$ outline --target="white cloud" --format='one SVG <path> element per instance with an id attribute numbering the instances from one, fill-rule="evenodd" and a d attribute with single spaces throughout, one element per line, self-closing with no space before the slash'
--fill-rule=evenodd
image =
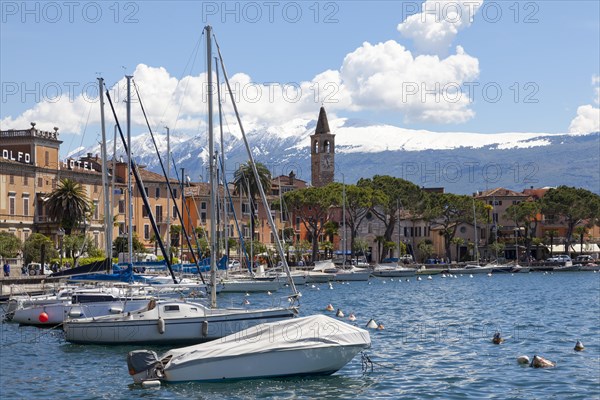
<path id="1" fill-rule="evenodd" d="M 577 115 L 571 122 L 569 128 L 569 132 L 577 134 L 583 134 L 600 131 L 600 109 L 588 104 L 578 107 L 577 111 Z"/>
<path id="2" fill-rule="evenodd" d="M 594 75 L 592 78 L 592 85 L 594 86 L 595 96 L 594 102 L 599 105 L 600 105 L 600 75 Z"/>
<path id="3" fill-rule="evenodd" d="M 477 59 L 467 54 L 459 45 L 455 54 L 443 59 L 436 56 L 421 55 L 416 57 L 394 40 L 374 45 L 367 43 L 346 56 L 340 72 L 348 93 L 352 96 L 352 103 L 355 108 L 372 108 L 393 110 L 403 113 L 406 122 L 421 121 L 440 123 L 457 123 L 467 121 L 475 115 L 469 107 L 470 101 L 466 93 L 458 92 L 454 94 L 453 89 L 462 87 L 463 82 L 473 80 L 479 76 L 479 64 Z"/>
<path id="4" fill-rule="evenodd" d="M 569 133 L 582 134 L 600 131 L 600 108 L 599 108 L 589 104 L 578 107 L 577 111 L 577 115 L 571 122 L 569 128 Z M 600 104 L 600 76 L 593 74 L 591 83 L 594 87 L 595 97 L 593 100 L 597 105 Z"/>
<path id="5" fill-rule="evenodd" d="M 421 4 L 421 12 L 410 15 L 401 23 L 396 27 L 402 36 L 406 38 L 412 39 L 417 51 L 422 54 L 431 54 L 446 55 L 454 39 L 460 30 L 470 26 L 473 21 L 473 17 L 482 4 L 483 0 L 464 1 L 448 0 L 427 0 Z"/>

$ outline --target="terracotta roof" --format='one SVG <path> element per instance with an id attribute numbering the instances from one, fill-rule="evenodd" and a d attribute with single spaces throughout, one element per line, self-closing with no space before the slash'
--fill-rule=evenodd
<path id="1" fill-rule="evenodd" d="M 480 198 L 483 197 L 526 197 L 529 195 L 503 188 L 496 188 L 490 190 L 484 191 L 479 193 L 476 197 Z"/>

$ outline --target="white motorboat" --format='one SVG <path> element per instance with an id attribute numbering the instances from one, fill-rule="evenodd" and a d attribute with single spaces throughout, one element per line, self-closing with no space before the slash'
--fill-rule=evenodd
<path id="1" fill-rule="evenodd" d="M 236 278 L 232 279 L 222 279 L 219 283 L 220 293 L 234 293 L 257 292 L 273 292 L 278 290 L 281 286 L 280 281 L 273 278 L 269 279 Z"/>
<path id="2" fill-rule="evenodd" d="M 377 264 L 371 274 L 376 277 L 408 277 L 413 276 L 417 273 L 415 268 L 409 268 L 393 263 L 391 264 Z"/>
<path id="3" fill-rule="evenodd" d="M 216 381 L 242 379 L 321 375 L 330 375 L 341 369 L 363 349 L 368 348 L 371 343 L 369 333 L 365 330 L 323 315 L 315 315 L 281 322 L 262 324 L 209 343 L 170 350 L 159 358 L 153 351 L 143 350 L 133 351 L 128 354 L 128 370 L 136 383 L 153 382 Z"/>
<path id="4" fill-rule="evenodd" d="M 485 273 L 486 274 L 492 272 L 493 267 L 489 266 L 482 266 L 475 264 L 468 264 L 461 268 L 448 268 L 448 272 L 452 274 L 481 274 Z"/>
<path id="5" fill-rule="evenodd" d="M 177 300 L 151 300 L 146 307 L 135 311 L 93 318 L 68 319 L 63 323 L 66 340 L 73 343 L 92 344 L 125 344 L 138 343 L 155 344 L 198 343 L 216 339 L 262 323 L 282 320 L 295 317 L 298 311 L 296 307 L 278 307 L 263 309 L 223 308 L 212 309 L 200 303 Z"/>
<path id="6" fill-rule="evenodd" d="M 38 304 L 15 310 L 10 321 L 24 325 L 47 326 L 56 326 L 64 322 L 66 318 L 96 317 L 111 314 L 131 311 L 145 306 L 155 293 L 139 292 L 144 288 L 137 288 L 133 291 L 114 287 L 99 287 L 88 289 L 80 289 L 73 292 L 67 297 L 63 297 L 61 301 L 44 304 Z"/>
<path id="7" fill-rule="evenodd" d="M 352 265 L 350 268 L 338 268 L 337 272 L 334 279 L 337 281 L 368 281 L 371 275 L 371 270 L 367 268 L 360 268 Z"/>

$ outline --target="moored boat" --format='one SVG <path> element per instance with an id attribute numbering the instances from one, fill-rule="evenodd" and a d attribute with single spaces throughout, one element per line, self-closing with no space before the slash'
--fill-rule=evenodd
<path id="1" fill-rule="evenodd" d="M 315 315 L 282 322 L 262 324 L 209 343 L 170 350 L 159 358 L 153 351 L 140 350 L 129 353 L 128 358 L 129 373 L 137 384 L 147 381 L 179 382 L 190 381 L 218 381 L 238 379 L 265 378 L 316 375 L 330 375 L 342 368 L 355 357 L 358 352 L 370 346 L 370 337 L 367 331 L 323 315 Z M 294 331 L 293 338 L 288 332 Z"/>

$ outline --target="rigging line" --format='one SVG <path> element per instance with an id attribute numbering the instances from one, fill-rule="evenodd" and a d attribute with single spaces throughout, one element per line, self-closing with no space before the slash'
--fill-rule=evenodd
<path id="1" fill-rule="evenodd" d="M 161 155 L 155 140 L 154 135 L 150 126 L 146 112 L 141 99 L 136 81 L 132 79 L 139 104 L 141 109 L 152 140 L 161 169 L 167 183 L 168 190 L 174 203 L 174 205 L 181 223 L 182 229 L 188 243 L 188 246 L 191 250 L 191 244 L 185 228 L 183 217 L 180 212 L 169 181 L 166 180 L 167 175 Z M 198 265 L 198 261 L 193 251 L 191 251 L 194 263 L 198 266 L 198 271 L 204 285 L 205 283 L 204 278 L 200 271 L 200 267 Z M 149 215 L 153 214 L 149 208 Z M 182 193 L 182 198 L 185 198 L 183 191 Z M 160 236 L 160 231 L 155 235 Z M 185 207 L 185 200 L 184 205 Z"/>
<path id="2" fill-rule="evenodd" d="M 144 204 L 148 211 L 148 216 L 156 236 L 164 258 L 174 283 L 178 283 L 171 266 L 170 260 L 168 258 L 168 254 L 164 246 L 164 244 L 160 236 L 160 230 L 159 230 L 150 207 L 149 201 L 147 196 L 135 161 L 132 158 L 127 161 L 131 167 L 140 194 Z M 112 113 L 122 141 L 124 149 L 127 153 L 128 149 L 128 145 L 120 125 L 118 119 L 114 105 L 110 96 L 110 91 L 106 90 L 107 99 L 111 108 Z M 130 253 L 130 265 L 131 263 L 131 255 Z"/>
<path id="3" fill-rule="evenodd" d="M 81 135 L 81 139 L 79 148 L 83 147 L 83 140 L 84 140 L 92 109 L 92 108 L 94 104 L 93 102 L 90 102 L 89 110 L 87 116 L 83 131 Z M 75 139 L 76 135 L 73 135 L 73 136 L 69 145 L 68 149 L 68 153 L 71 153 L 72 149 L 73 142 Z"/>
<path id="4" fill-rule="evenodd" d="M 215 35 L 213 33 L 213 37 L 216 46 L 225 82 L 229 91 L 235 113 L 240 129 L 244 143 L 255 178 L 257 182 L 260 182 L 259 176 L 254 159 L 253 155 L 250 148 L 236 104 L 234 100 L 233 95 L 221 52 Z M 285 254 L 281 243 L 279 237 L 275 223 L 270 212 L 267 212 L 267 219 L 276 243 L 276 247 L 279 255 L 283 262 L 283 266 L 285 270 L 289 283 L 289 285 L 293 293 L 291 297 L 296 299 L 299 297 L 299 293 L 293 281 L 287 260 L 285 260 Z M 262 185 L 257 184 L 261 197 L 262 201 L 267 208 L 268 206 L 266 197 Z"/>
<path id="5" fill-rule="evenodd" d="M 169 100 L 165 106 L 163 113 L 161 117 L 161 121 L 164 121 L 165 114 L 166 114 L 170 104 L 173 100 L 182 80 L 185 76 L 185 74 L 191 61 L 192 64 L 189 69 L 189 74 L 191 78 L 192 72 L 198 52 L 202 43 L 203 43 L 202 38 L 204 34 L 203 30 L 201 36 L 196 43 L 190 55 L 182 73 L 179 77 L 178 81 L 174 90 Z M 181 113 L 181 110 L 183 106 L 183 100 L 180 104 L 176 119 L 174 125 L 173 129 L 175 130 L 177 126 L 177 122 Z M 184 98 L 188 88 L 190 79 L 189 78 L 184 89 L 182 98 Z"/>

